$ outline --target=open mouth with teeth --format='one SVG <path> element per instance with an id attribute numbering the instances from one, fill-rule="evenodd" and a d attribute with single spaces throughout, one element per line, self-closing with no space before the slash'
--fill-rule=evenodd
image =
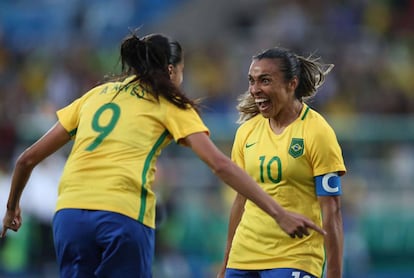
<path id="1" fill-rule="evenodd" d="M 257 106 L 261 112 L 267 110 L 269 107 L 270 109 L 271 104 L 270 99 L 266 98 L 257 98 L 256 97 L 255 102 Z"/>

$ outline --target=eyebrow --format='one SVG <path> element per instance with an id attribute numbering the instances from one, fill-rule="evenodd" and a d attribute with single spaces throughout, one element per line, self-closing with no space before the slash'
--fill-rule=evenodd
<path id="1" fill-rule="evenodd" d="M 271 77 L 271 74 L 265 73 L 266 74 L 261 74 L 256 78 L 261 79 L 265 77 Z M 253 78 L 253 76 L 249 74 L 248 73 L 248 78 Z"/>

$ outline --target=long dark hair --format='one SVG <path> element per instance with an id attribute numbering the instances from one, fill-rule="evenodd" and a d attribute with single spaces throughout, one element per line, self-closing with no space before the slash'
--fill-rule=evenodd
<path id="1" fill-rule="evenodd" d="M 183 51 L 181 45 L 176 41 L 174 41 L 161 34 L 152 34 L 139 38 L 135 31 L 122 41 L 120 52 L 120 57 L 122 65 L 122 72 L 115 80 L 120 80 L 132 75 L 137 75 L 127 85 L 132 83 L 138 81 L 138 85 L 148 89 L 147 92 L 152 95 L 158 100 L 161 95 L 179 108 L 186 109 L 191 107 L 196 108 L 196 103 L 185 95 L 178 86 L 171 81 L 168 69 L 169 65 L 177 66 L 183 59 Z"/>

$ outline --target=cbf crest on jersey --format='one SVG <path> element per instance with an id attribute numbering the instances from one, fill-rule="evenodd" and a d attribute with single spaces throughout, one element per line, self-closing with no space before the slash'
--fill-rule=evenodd
<path id="1" fill-rule="evenodd" d="M 304 149 L 304 140 L 300 138 L 292 138 L 292 140 L 289 147 L 289 154 L 294 158 L 296 158 L 302 155 L 303 155 Z"/>

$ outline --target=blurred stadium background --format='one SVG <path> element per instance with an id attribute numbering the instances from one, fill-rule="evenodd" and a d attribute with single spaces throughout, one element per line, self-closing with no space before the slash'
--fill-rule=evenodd
<path id="1" fill-rule="evenodd" d="M 73 1 L 54 0 L 0 0 L 0 215 L 3 216 L 9 188 L 11 170 L 17 155 L 47 130 L 56 119 L 54 112 L 70 102 L 102 79 L 105 74 L 119 71 L 118 57 L 119 43 L 130 28 L 141 27 L 141 34 L 160 32 L 179 40 L 186 51 L 184 89 L 192 97 L 202 97 L 205 108 L 201 113 L 212 132 L 212 139 L 229 155 L 236 124 L 237 114 L 235 108 L 237 96 L 247 88 L 246 74 L 252 55 L 263 49 L 277 45 L 284 46 L 304 55 L 313 54 L 336 66 L 310 105 L 322 113 L 336 130 L 349 171 L 343 180 L 343 205 L 345 236 L 345 278 L 388 277 L 414 277 L 414 88 L 414 0 L 317 0 L 313 1 L 231 0 L 106 0 Z M 206 166 L 197 160 L 188 150 L 172 145 L 160 160 L 156 188 L 160 200 L 154 278 L 185 277 L 204 278 L 214 277 L 222 258 L 225 243 L 228 212 L 234 194 L 217 180 Z M 56 194 L 56 186 L 70 146 L 45 161 L 35 170 L 22 199 L 24 225 L 19 233 L 9 233 L 7 239 L 0 242 L 0 277 L 58 277 L 51 236 L 50 225 Z"/>

